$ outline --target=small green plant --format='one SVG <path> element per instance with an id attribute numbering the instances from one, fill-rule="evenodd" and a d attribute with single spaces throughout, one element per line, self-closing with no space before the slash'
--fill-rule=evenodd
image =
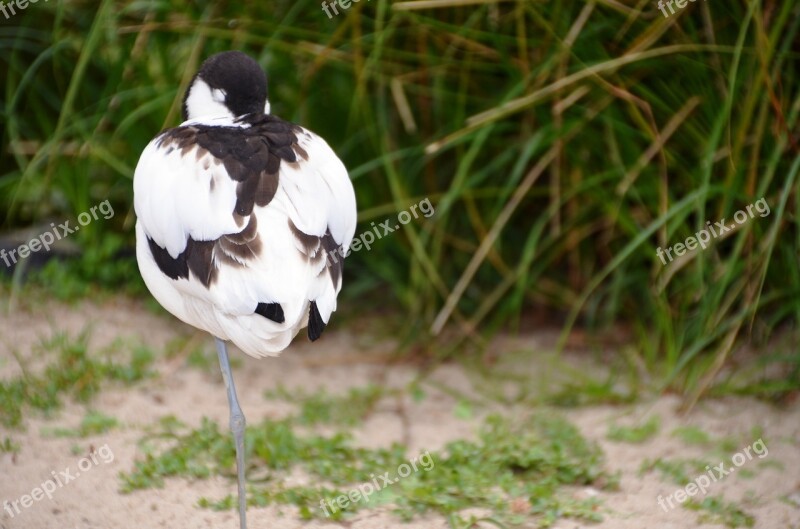
<path id="1" fill-rule="evenodd" d="M 467 420 L 471 419 L 474 414 L 473 405 L 469 401 L 465 400 L 459 400 L 456 404 L 453 410 L 454 416 L 460 419 Z"/>
<path id="2" fill-rule="evenodd" d="M 560 389 L 545 398 L 546 403 L 556 406 L 568 408 L 575 408 L 583 406 L 606 404 L 618 405 L 634 402 L 637 396 L 634 392 L 621 392 L 616 383 L 611 377 L 606 380 L 595 380 L 584 376 L 578 383 L 568 382 Z"/>
<path id="3" fill-rule="evenodd" d="M 57 437 L 78 437 L 82 438 L 105 433 L 119 426 L 117 419 L 94 410 L 89 410 L 86 414 L 77 428 L 55 428 L 49 429 L 44 432 L 47 435 L 51 435 Z"/>
<path id="4" fill-rule="evenodd" d="M 741 509 L 734 504 L 715 497 L 706 497 L 702 501 L 690 500 L 683 504 L 684 507 L 691 510 L 700 512 L 699 521 L 703 523 L 716 524 L 722 524 L 730 528 L 747 527 L 753 527 L 755 522 L 754 517 Z"/>
<path id="5" fill-rule="evenodd" d="M 373 410 L 378 401 L 386 395 L 387 391 L 379 385 L 369 385 L 362 388 L 351 388 L 345 395 L 335 396 L 323 391 L 312 393 L 306 393 L 294 390 L 290 391 L 280 385 L 276 390 L 264 392 L 267 399 L 281 399 L 298 404 L 300 408 L 297 418 L 299 423 L 305 425 L 328 424 L 342 426 L 351 426 L 359 423 Z"/>
<path id="6" fill-rule="evenodd" d="M 676 484 L 683 486 L 696 476 L 704 472 L 708 464 L 705 460 L 690 458 L 677 458 L 671 459 L 657 458 L 655 459 L 645 459 L 640 466 L 639 471 L 639 476 L 649 472 L 658 471 L 661 475 L 662 479 L 667 478 Z"/>
<path id="7" fill-rule="evenodd" d="M 19 453 L 20 449 L 20 444 L 9 437 L 4 437 L 2 442 L 0 442 L 0 453 L 10 453 L 14 454 Z"/>
<path id="8" fill-rule="evenodd" d="M 660 426 L 660 416 L 653 416 L 644 423 L 638 426 L 631 426 L 611 425 L 606 436 L 608 439 L 619 442 L 623 442 L 639 444 L 651 439 L 659 432 Z"/>
<path id="9" fill-rule="evenodd" d="M 0 381 L 0 423 L 10 427 L 20 427 L 23 422 L 23 413 L 26 408 L 32 408 L 49 414 L 61 406 L 65 396 L 69 396 L 80 402 L 89 402 L 98 391 L 103 381 L 114 381 L 129 384 L 153 375 L 149 368 L 155 355 L 148 348 L 138 347 L 134 349 L 128 364 L 117 363 L 108 358 L 96 358 L 88 354 L 88 332 L 83 332 L 74 340 L 62 334 L 43 344 L 43 351 L 56 351 L 56 359 L 46 367 L 42 373 L 32 373 L 23 364 L 23 374 L 15 378 Z"/>
<path id="10" fill-rule="evenodd" d="M 671 433 L 672 437 L 679 437 L 682 441 L 688 445 L 703 446 L 708 446 L 711 442 L 710 436 L 704 431 L 698 427 L 689 425 L 691 426 L 681 426 L 674 429 Z"/>
<path id="11" fill-rule="evenodd" d="M 192 350 L 187 357 L 186 361 L 188 366 L 207 372 L 217 369 L 218 371 L 218 366 L 209 353 L 208 355 L 202 347 L 197 347 Z"/>

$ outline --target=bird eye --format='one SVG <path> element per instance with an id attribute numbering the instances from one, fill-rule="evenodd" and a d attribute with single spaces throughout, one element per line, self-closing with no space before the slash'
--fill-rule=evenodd
<path id="1" fill-rule="evenodd" d="M 226 92 L 222 89 L 215 88 L 211 90 L 212 99 L 215 101 L 220 103 L 224 103 L 226 99 Z"/>

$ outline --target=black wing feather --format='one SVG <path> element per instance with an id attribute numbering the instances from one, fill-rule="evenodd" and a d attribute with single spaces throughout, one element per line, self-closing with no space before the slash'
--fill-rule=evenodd
<path id="1" fill-rule="evenodd" d="M 326 326 L 317 307 L 316 301 L 312 301 L 310 305 L 308 328 L 308 336 L 311 341 L 315 341 L 320 337 Z"/>

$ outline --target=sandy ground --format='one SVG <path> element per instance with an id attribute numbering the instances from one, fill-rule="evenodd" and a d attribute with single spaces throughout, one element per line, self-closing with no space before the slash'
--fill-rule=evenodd
<path id="1" fill-rule="evenodd" d="M 127 388 L 109 387 L 102 390 L 91 407 L 118 419 L 124 426 L 101 436 L 75 440 L 42 435 L 42 428 L 77 425 L 85 414 L 85 406 L 69 403 L 54 419 L 30 418 L 25 431 L 0 431 L 0 440 L 9 436 L 22 446 L 19 454 L 0 453 L 0 501 L 16 501 L 56 473 L 68 468 L 78 477 L 12 517 L 6 510 L 0 511 L 1 529 L 238 528 L 236 512 L 216 512 L 195 506 L 199 497 L 219 498 L 235 491 L 234 483 L 222 477 L 201 481 L 169 480 L 164 489 L 119 494 L 118 472 L 131 470 L 143 430 L 171 413 L 193 426 L 205 415 L 225 426 L 229 415 L 220 376 L 184 366 L 182 360 L 158 359 L 158 377 Z M 560 411 L 588 437 L 598 442 L 606 453 L 608 470 L 621 472 L 620 491 L 575 490 L 575 494 L 601 496 L 606 520 L 598 525 L 561 519 L 556 528 L 595 527 L 605 529 L 719 527 L 698 522 L 698 515 L 681 507 L 666 510 L 658 506 L 657 497 L 673 495 L 678 487 L 654 473 L 638 474 L 644 459 L 702 456 L 702 452 L 669 434 L 679 425 L 696 425 L 715 437 L 734 436 L 743 440 L 741 449 L 756 441 L 752 428 L 759 427 L 768 452 L 762 459 L 756 455 L 741 466 L 752 472 L 733 473 L 711 485 L 708 494 L 724 496 L 755 516 L 757 528 L 800 528 L 800 409 L 779 410 L 755 400 L 729 398 L 702 402 L 688 417 L 677 414 L 678 399 L 668 396 L 649 402 L 626 406 L 596 406 Z M 308 391 L 322 387 L 335 392 L 376 382 L 401 388 L 416 375 L 411 366 L 388 367 L 379 361 L 392 349 L 375 340 L 348 334 L 334 325 L 314 347 L 301 338 L 281 358 L 258 361 L 235 352 L 242 364 L 234 371 L 242 405 L 250 423 L 283 416 L 291 410 L 285 402 L 265 399 L 262 392 L 279 384 Z M 61 330 L 75 336 L 90 322 L 92 351 L 121 338 L 128 343 L 145 343 L 159 352 L 173 338 L 195 334 L 178 321 L 146 311 L 140 303 L 118 298 L 97 303 L 85 302 L 70 306 L 40 302 L 4 315 L 0 323 L 0 377 L 8 378 L 20 372 L 10 351 L 31 358 L 39 341 Z M 452 439 L 473 437 L 482 413 L 469 420 L 457 417 L 455 391 L 483 403 L 487 400 L 473 371 L 458 365 L 444 365 L 432 373 L 429 395 L 419 403 L 405 398 L 400 405 L 383 403 L 354 433 L 357 444 L 387 447 L 393 440 L 408 444 L 410 454 L 439 448 Z M 439 516 L 428 516 L 403 524 L 385 508 L 365 509 L 344 523 L 302 522 L 294 507 L 249 508 L 250 528 L 446 528 L 448 523 Z M 554 334 L 543 332 L 537 335 L 500 339 L 492 346 L 503 367 L 530 373 L 532 384 L 547 374 L 544 359 L 552 344 Z M 606 440 L 609 423 L 635 424 L 657 413 L 663 427 L 655 438 L 639 446 Z M 109 447 L 78 469 L 83 456 L 70 451 L 77 442 L 88 454 L 92 448 Z M 575 364 L 596 370 L 583 359 Z M 732 468 L 733 452 L 724 465 Z"/>

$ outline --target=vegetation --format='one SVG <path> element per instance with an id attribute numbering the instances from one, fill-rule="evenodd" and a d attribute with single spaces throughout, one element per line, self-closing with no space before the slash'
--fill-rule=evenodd
<path id="1" fill-rule="evenodd" d="M 0 28 L 2 138 L 0 196 L 4 228 L 34 226 L 69 219 L 108 199 L 116 212 L 112 219 L 95 221 L 71 237 L 83 250 L 81 259 L 47 269 L 39 280 L 58 288 L 89 281 L 142 291 L 133 260 L 132 174 L 141 150 L 159 129 L 179 123 L 181 96 L 198 64 L 211 53 L 233 48 L 251 53 L 269 70 L 273 112 L 309 127 L 328 139 L 347 164 L 358 194 L 360 231 L 428 197 L 436 214 L 416 220 L 348 260 L 345 296 L 405 309 L 408 335 L 426 343 L 448 323 L 459 336 L 436 345 L 447 355 L 461 349 L 476 328 L 485 332 L 522 327 L 527 309 L 544 309 L 563 323 L 564 339 L 576 324 L 595 330 L 624 321 L 636 339 L 630 365 L 656 376 L 657 388 L 683 391 L 689 404 L 718 383 L 726 389 L 780 398 L 800 387 L 800 354 L 796 348 L 800 297 L 797 173 L 800 168 L 800 140 L 796 135 L 800 98 L 798 40 L 800 5 L 770 0 L 694 4 L 665 18 L 653 2 L 466 2 L 360 2 L 332 19 L 312 0 L 277 0 L 269 3 L 104 0 L 99 3 L 39 3 L 21 11 Z M 769 208 L 701 248 L 664 263 L 656 254 L 751 205 L 762 197 Z M 762 345 L 782 328 L 788 337 L 745 379 L 718 376 L 740 343 Z M 767 367 L 778 365 L 778 378 L 766 378 Z"/>
<path id="2" fill-rule="evenodd" d="M 679 438 L 688 445 L 693 445 L 706 446 L 711 443 L 711 439 L 708 433 L 696 426 L 683 426 L 676 428 L 672 431 L 671 435 Z"/>
<path id="3" fill-rule="evenodd" d="M 276 390 L 264 392 L 266 397 L 272 399 L 281 399 L 300 404 L 300 411 L 297 417 L 298 423 L 309 426 L 320 424 L 327 424 L 339 426 L 357 425 L 372 411 L 377 403 L 388 391 L 381 386 L 369 385 L 363 388 L 351 388 L 346 395 L 339 397 L 331 395 L 324 391 L 312 393 L 305 393 L 297 391 L 290 391 L 281 386 Z"/>
<path id="4" fill-rule="evenodd" d="M 49 363 L 41 373 L 37 373 L 27 367 L 22 359 L 18 358 L 23 374 L 9 379 L 0 380 L 0 424 L 9 427 L 23 427 L 23 413 L 30 408 L 49 413 L 61 407 L 64 396 L 69 396 L 80 402 L 89 402 L 105 381 L 115 381 L 129 384 L 144 379 L 152 374 L 149 368 L 155 355 L 148 349 L 139 346 L 132 353 L 129 363 L 125 364 L 114 362 L 110 356 L 111 349 L 107 350 L 104 360 L 88 353 L 88 332 L 73 339 L 61 334 L 42 344 L 42 352 L 56 352 L 55 361 Z M 99 433 L 112 426 L 108 421 L 112 418 L 89 414 L 76 434 L 83 436 Z"/>
<path id="5" fill-rule="evenodd" d="M 9 437 L 4 437 L 2 442 L 0 444 L 0 453 L 9 453 L 14 454 L 18 453 L 20 449 L 20 445 L 15 441 Z"/>
<path id="6" fill-rule="evenodd" d="M 755 523 L 755 518 L 744 511 L 734 503 L 727 502 L 715 497 L 706 497 L 702 501 L 692 500 L 687 501 L 685 505 L 687 509 L 694 510 L 699 512 L 699 523 L 720 524 L 733 528 L 744 527 L 753 527 Z"/>
<path id="7" fill-rule="evenodd" d="M 86 414 L 77 428 L 65 428 L 61 427 L 49 428 L 44 433 L 57 437 L 76 437 L 83 438 L 103 434 L 119 426 L 119 423 L 116 418 L 104 414 L 95 410 L 88 410 Z"/>
<path id="8" fill-rule="evenodd" d="M 302 414 L 282 420 L 267 420 L 247 430 L 246 443 L 250 474 L 267 474 L 265 486 L 252 486 L 248 494 L 250 505 L 295 504 L 303 518 L 341 519 L 358 510 L 393 503 L 397 515 L 409 520 L 416 514 L 432 511 L 447 515 L 452 527 L 469 527 L 469 518 L 461 518 L 463 510 L 470 508 L 486 509 L 496 524 L 519 523 L 533 519 L 542 527 L 550 526 L 560 518 L 569 517 L 595 521 L 601 520 L 600 505 L 595 498 L 579 499 L 575 494 L 567 493 L 565 486 L 594 486 L 606 488 L 615 486 L 615 479 L 606 473 L 601 452 L 597 446 L 585 440 L 574 427 L 561 418 L 545 414 L 507 419 L 494 414 L 486 419 L 477 442 L 461 440 L 449 443 L 443 450 L 409 459 L 404 447 L 396 444 L 388 449 L 353 448 L 348 435 L 337 433 L 327 437 L 316 434 L 300 435 L 297 428 L 307 422 Z M 223 471 L 235 476 L 235 453 L 230 434 L 206 418 L 199 428 L 188 431 L 173 418 L 166 418 L 162 428 L 141 440 L 144 459 L 137 462 L 133 471 L 122 475 L 123 491 L 162 486 L 164 478 L 178 476 L 200 480 Z M 335 500 L 386 472 L 397 481 L 388 486 L 378 479 L 375 494 L 340 510 L 322 509 L 320 500 Z M 200 506 L 232 510 L 237 503 L 234 495 L 219 500 L 203 499 Z M 288 485 L 283 478 L 298 468 L 309 478 L 310 485 Z M 399 480 L 399 466 L 417 460 L 417 470 Z"/>
<path id="9" fill-rule="evenodd" d="M 653 438 L 659 432 L 660 426 L 660 420 L 659 416 L 655 415 L 642 424 L 637 426 L 624 426 L 615 424 L 610 426 L 607 435 L 608 439 L 619 442 L 625 442 L 635 444 L 643 443 Z"/>
<path id="10" fill-rule="evenodd" d="M 662 480 L 668 479 L 673 483 L 677 485 L 684 486 L 693 480 L 696 476 L 705 472 L 706 467 L 712 463 L 712 460 L 707 460 L 696 458 L 671 458 L 669 459 L 660 457 L 653 460 L 647 459 L 642 462 L 639 471 L 640 475 L 649 472 L 657 471 L 660 473 Z"/>

